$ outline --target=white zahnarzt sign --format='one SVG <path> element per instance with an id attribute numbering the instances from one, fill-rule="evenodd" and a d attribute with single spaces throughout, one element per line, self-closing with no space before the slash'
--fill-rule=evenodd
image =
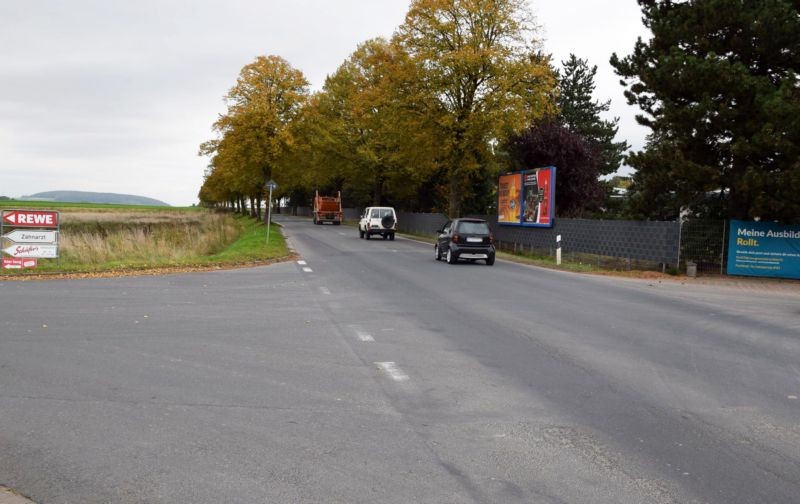
<path id="1" fill-rule="evenodd" d="M 21 230 L 15 230 L 2 236 L 2 237 L 17 243 L 55 244 L 57 243 L 57 231 Z"/>

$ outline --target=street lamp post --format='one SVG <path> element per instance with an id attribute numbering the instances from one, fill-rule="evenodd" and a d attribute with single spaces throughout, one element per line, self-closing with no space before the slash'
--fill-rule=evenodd
<path id="1" fill-rule="evenodd" d="M 269 190 L 269 194 L 267 208 L 268 212 L 267 227 L 266 240 L 267 246 L 269 242 L 271 219 L 271 215 L 272 197 L 273 189 L 277 188 L 277 183 L 271 179 L 265 184 L 264 188 Z"/>

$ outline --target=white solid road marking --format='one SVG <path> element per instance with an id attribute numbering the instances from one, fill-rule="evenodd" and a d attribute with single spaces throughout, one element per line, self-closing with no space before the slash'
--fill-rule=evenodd
<path id="1" fill-rule="evenodd" d="M 303 260 L 299 260 L 298 259 L 297 264 L 303 266 L 307 264 L 307 262 Z"/>
<path id="2" fill-rule="evenodd" d="M 312 269 L 308 267 L 304 267 L 303 270 L 303 271 L 309 273 L 314 271 Z"/>
<path id="3" fill-rule="evenodd" d="M 398 368 L 395 362 L 375 362 L 375 365 L 380 369 L 386 373 L 394 380 L 398 382 L 402 382 L 407 381 L 410 379 L 408 375 Z"/>
<path id="4" fill-rule="evenodd" d="M 331 293 L 331 291 L 326 287 L 319 287 L 320 292 L 325 295 L 330 295 Z"/>

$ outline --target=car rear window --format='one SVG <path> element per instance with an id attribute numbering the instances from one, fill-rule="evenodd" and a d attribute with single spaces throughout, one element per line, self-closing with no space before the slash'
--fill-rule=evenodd
<path id="1" fill-rule="evenodd" d="M 371 213 L 371 218 L 383 218 L 387 216 L 394 217 L 393 210 L 391 209 L 373 209 Z"/>
<path id="2" fill-rule="evenodd" d="M 458 229 L 459 232 L 465 234 L 489 234 L 489 229 L 487 223 L 483 222 L 474 222 L 466 221 L 460 223 Z"/>

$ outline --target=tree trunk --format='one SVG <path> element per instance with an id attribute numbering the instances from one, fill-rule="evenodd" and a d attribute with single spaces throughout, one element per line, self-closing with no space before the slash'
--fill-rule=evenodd
<path id="1" fill-rule="evenodd" d="M 455 173 L 451 173 L 449 178 L 448 205 L 448 215 L 452 218 L 460 217 L 460 197 L 459 182 Z"/>
<path id="2" fill-rule="evenodd" d="M 455 131 L 454 133 L 455 141 L 451 165 L 448 169 L 448 176 L 449 180 L 448 189 L 448 213 L 451 218 L 456 218 L 460 217 L 461 208 L 463 181 L 461 180 L 462 172 L 461 168 L 464 161 L 464 153 L 463 140 L 465 135 L 462 123 L 465 119 L 461 113 L 455 125 Z"/>
<path id="3" fill-rule="evenodd" d="M 384 178 L 382 175 L 378 175 L 374 186 L 373 195 L 373 206 L 381 206 L 383 201 L 382 202 L 383 194 Z"/>

